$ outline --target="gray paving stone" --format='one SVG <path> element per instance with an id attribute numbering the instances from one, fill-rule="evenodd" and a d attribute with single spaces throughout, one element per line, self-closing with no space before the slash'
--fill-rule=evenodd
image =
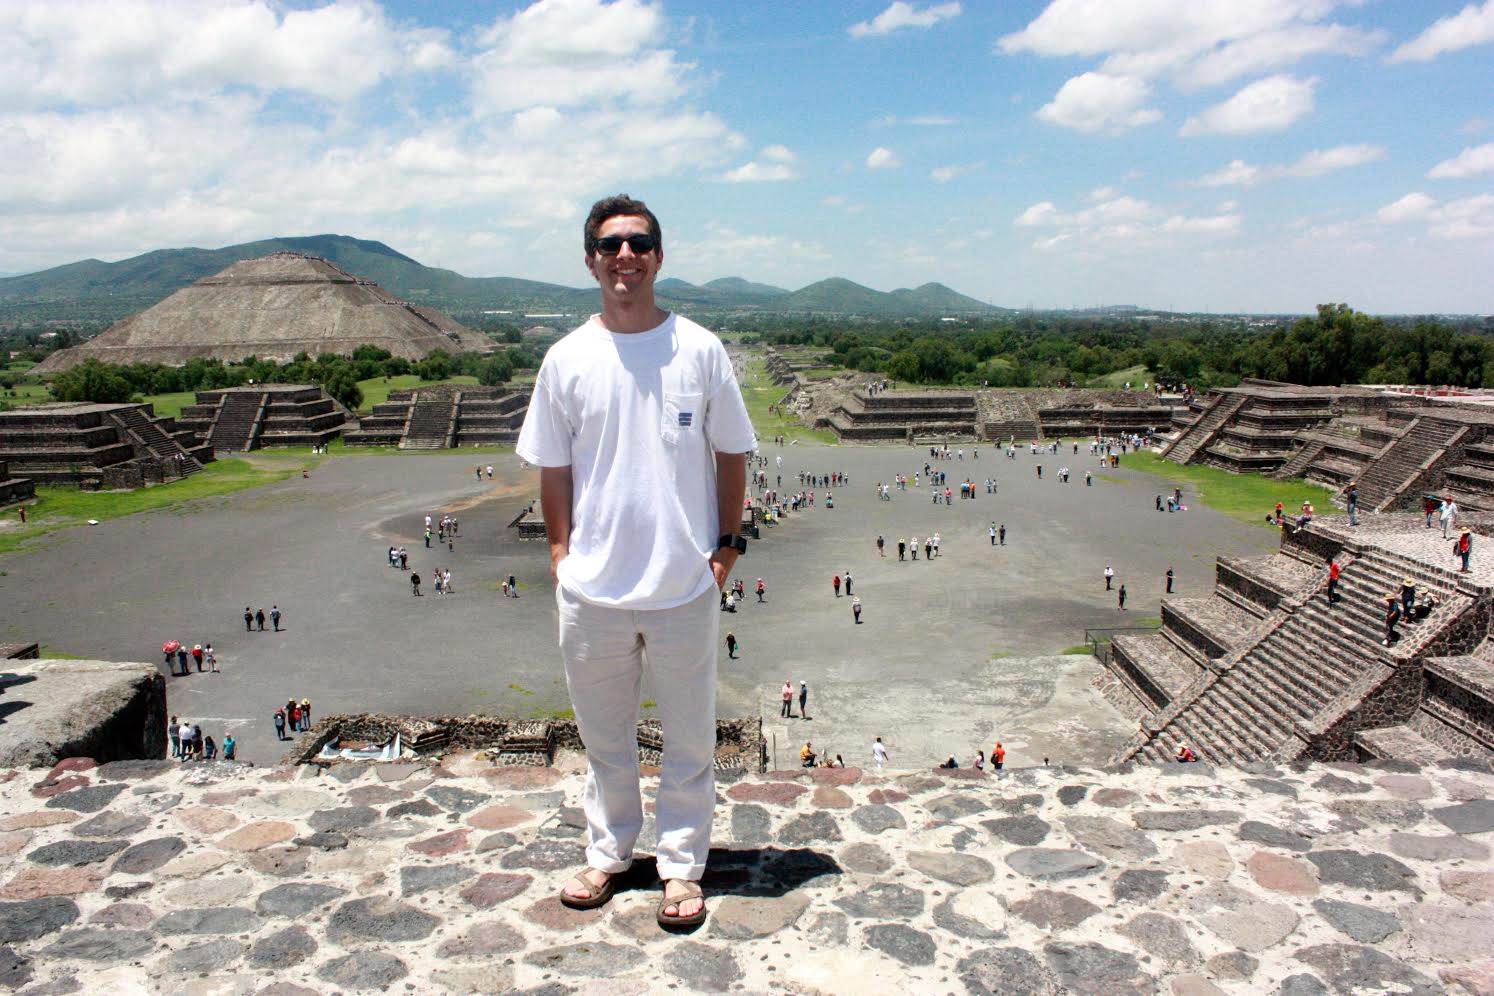
<path id="1" fill-rule="evenodd" d="M 708 922 L 710 935 L 728 939 L 750 939 L 770 936 L 795 924 L 811 903 L 808 896 L 796 891 L 779 896 L 754 896 L 726 895 L 712 903 Z"/>
<path id="2" fill-rule="evenodd" d="M 308 824 L 314 831 L 329 831 L 348 832 L 368 827 L 379 821 L 380 816 L 377 810 L 367 806 L 350 806 L 314 812 L 307 819 Z"/>
<path id="3" fill-rule="evenodd" d="M 1330 899 L 1318 899 L 1312 904 L 1318 913 L 1335 928 L 1358 942 L 1366 944 L 1376 944 L 1402 928 L 1399 919 L 1392 913 L 1355 903 Z"/>
<path id="4" fill-rule="evenodd" d="M 844 839 L 837 820 L 832 814 L 824 812 L 814 812 L 795 816 L 778 831 L 777 838 L 779 843 L 791 846 L 799 846 L 813 843 L 828 842 L 838 842 Z"/>
<path id="5" fill-rule="evenodd" d="M 55 942 L 43 949 L 41 953 L 53 959 L 74 959 L 107 962 L 127 962 L 145 956 L 157 947 L 156 939 L 147 931 L 98 928 L 79 928 L 65 933 Z"/>
<path id="6" fill-rule="evenodd" d="M 851 820 L 863 831 L 872 834 L 879 834 L 889 830 L 905 829 L 907 825 L 902 815 L 892 807 L 881 803 L 857 807 L 851 814 Z"/>
<path id="7" fill-rule="evenodd" d="M 496 851 L 507 850 L 518 846 L 518 838 L 513 834 L 504 831 L 500 831 L 485 836 L 474 849 L 474 853 L 481 854 Z"/>
<path id="8" fill-rule="evenodd" d="M 136 780 L 147 780 L 178 769 L 181 763 L 168 760 L 138 759 L 131 759 L 103 763 L 93 770 L 98 779 L 109 781 Z"/>
<path id="9" fill-rule="evenodd" d="M 1353 888 L 1374 891 L 1397 891 L 1420 892 L 1415 883 L 1415 871 L 1393 858 L 1382 854 L 1367 854 L 1351 850 L 1334 849 L 1310 852 L 1305 857 L 1318 867 L 1321 881 L 1326 884 L 1339 884 Z"/>
<path id="10" fill-rule="evenodd" d="M 1088 791 L 1088 787 L 1083 785 L 1066 785 L 1059 788 L 1057 792 L 1057 797 L 1061 805 L 1071 808 L 1084 799 Z"/>
<path id="11" fill-rule="evenodd" d="M 360 779 L 371 770 L 371 764 L 364 762 L 345 762 L 332 765 L 323 772 L 325 776 L 344 784 L 349 784 Z"/>
<path id="12" fill-rule="evenodd" d="M 1457 834 L 1471 834 L 1482 833 L 1494 830 L 1494 799 L 1475 799 L 1456 805 L 1432 810 L 1431 815 Z"/>
<path id="13" fill-rule="evenodd" d="M 249 953 L 249 963 L 255 967 L 265 969 L 279 969 L 293 967 L 304 961 L 316 952 L 318 944 L 303 926 L 289 926 L 257 940 Z"/>
<path id="14" fill-rule="evenodd" d="M 1370 792 L 1372 787 L 1368 784 L 1354 779 L 1349 779 L 1330 773 L 1322 776 L 1313 783 L 1313 788 L 1326 793 L 1335 794 L 1362 794 Z"/>
<path id="15" fill-rule="evenodd" d="M 955 967 L 970 996 L 1010 996 L 1017 993 L 1026 996 L 1058 996 L 1058 986 L 1053 977 L 1039 960 L 1031 952 L 1019 947 L 991 947 L 979 951 L 960 960 Z"/>
<path id="16" fill-rule="evenodd" d="M 834 900 L 834 905 L 853 917 L 873 919 L 907 920 L 917 916 L 923 912 L 926 900 L 922 892 L 896 883 L 877 882 L 856 893 Z"/>
<path id="17" fill-rule="evenodd" d="M 1321 944 L 1302 949 L 1294 954 L 1297 960 L 1318 970 L 1335 992 L 1348 993 L 1392 991 L 1410 996 L 1441 996 L 1445 990 L 1437 982 L 1399 961 L 1372 948 L 1346 944 Z"/>
<path id="18" fill-rule="evenodd" d="M 17 991 L 30 982 L 34 974 L 34 968 L 30 959 L 17 952 L 8 944 L 0 944 L 0 986 L 11 991 Z"/>
<path id="19" fill-rule="evenodd" d="M 33 940 L 61 929 L 76 921 L 80 914 L 79 908 L 73 900 L 63 897 L 44 897 L 20 902 L 0 902 L 0 942 L 16 942 Z"/>
<path id="20" fill-rule="evenodd" d="M 1282 780 L 1271 778 L 1251 778 L 1244 781 L 1247 785 L 1262 793 L 1278 795 L 1293 799 L 1298 798 L 1298 792 L 1294 785 Z"/>
<path id="21" fill-rule="evenodd" d="M 957 793 L 952 793 L 937 797 L 924 803 L 924 808 L 933 816 L 938 819 L 952 822 L 986 810 L 988 805 L 979 799 L 969 795 Z"/>
<path id="22" fill-rule="evenodd" d="M 1246 981 L 1253 977 L 1259 966 L 1259 960 L 1242 951 L 1233 951 L 1219 954 L 1207 959 L 1204 969 L 1211 978 L 1233 981 Z"/>
<path id="23" fill-rule="evenodd" d="M 805 936 L 813 943 L 821 947 L 838 950 L 845 947 L 848 941 L 850 918 L 840 912 L 818 913 L 804 929 Z"/>
<path id="24" fill-rule="evenodd" d="M 126 848 L 129 843 L 119 840 L 99 841 L 77 840 L 64 840 L 42 846 L 30 852 L 26 857 L 32 862 L 47 866 L 80 866 L 102 861 Z"/>
<path id="25" fill-rule="evenodd" d="M 378 951 L 359 951 L 359 952 L 330 960 L 317 969 L 317 978 L 354 990 L 383 989 L 407 976 L 408 969 L 404 962 L 394 955 Z"/>
<path id="26" fill-rule="evenodd" d="M 957 936 L 973 940 L 994 940 L 1005 936 L 1004 930 L 986 924 L 976 919 L 964 916 L 955 909 L 960 893 L 955 893 L 948 896 L 933 909 L 932 916 L 934 925 Z"/>
<path id="27" fill-rule="evenodd" d="M 1071 928 L 1100 912 L 1100 907 L 1074 894 L 1040 888 L 1024 898 L 1013 902 L 1008 906 L 1012 914 L 1046 931 L 1058 931 Z"/>
<path id="28" fill-rule="evenodd" d="M 1138 862 L 1157 855 L 1157 847 L 1147 835 L 1112 818 L 1100 816 L 1072 816 L 1063 820 L 1063 827 L 1076 842 L 1087 849 L 1115 862 Z"/>
<path id="29" fill-rule="evenodd" d="M 979 856 L 941 851 L 910 851 L 907 856 L 908 865 L 933 878 L 956 885 L 969 886 L 989 881 L 994 878 L 995 868 L 990 862 Z"/>
<path id="30" fill-rule="evenodd" d="M 1460 860 L 1487 860 L 1490 856 L 1490 849 L 1486 844 L 1455 835 L 1442 835 L 1436 836 L 1407 833 L 1392 833 L 1389 838 L 1391 852 L 1399 856 L 1412 859 L 1437 862 Z"/>
<path id="31" fill-rule="evenodd" d="M 428 799 L 417 799 L 393 805 L 385 813 L 386 818 L 393 819 L 399 819 L 408 817 L 427 818 L 439 815 L 446 811 Z"/>
<path id="32" fill-rule="evenodd" d="M 1275 996 L 1328 996 L 1329 991 L 1326 985 L 1315 976 L 1305 973 L 1297 973 L 1284 979 L 1276 991 Z"/>
<path id="33" fill-rule="evenodd" d="M 731 814 L 731 832 L 733 840 L 740 844 L 752 846 L 767 844 L 771 839 L 771 817 L 766 808 L 755 804 L 740 804 L 733 807 Z"/>
<path id="34" fill-rule="evenodd" d="M 1370 827 L 1390 827 L 1401 830 L 1409 829 L 1421 822 L 1425 815 L 1424 807 L 1413 801 L 1391 800 L 1371 800 L 1353 799 L 1349 800 L 1336 800 L 1328 804 L 1330 810 L 1356 819 Z"/>
<path id="35" fill-rule="evenodd" d="M 427 789 L 425 795 L 438 805 L 451 812 L 466 813 L 491 800 L 492 796 L 467 790 L 456 786 L 438 785 Z"/>
<path id="36" fill-rule="evenodd" d="M 913 967 L 933 964 L 936 951 L 934 940 L 926 933 L 899 923 L 871 925 L 864 933 L 864 944 L 882 952 L 902 963 Z"/>
<path id="37" fill-rule="evenodd" d="M 1078 850 L 1034 847 L 1019 849 L 1006 855 L 1005 861 L 1015 871 L 1030 878 L 1043 881 L 1085 876 L 1097 873 L 1105 867 L 1105 861 L 1095 856 Z"/>
<path id="38" fill-rule="evenodd" d="M 524 962 L 547 971 L 584 978 L 610 977 L 635 967 L 646 959 L 645 953 L 637 947 L 597 942 L 550 947 L 524 955 Z"/>
<path id="39" fill-rule="evenodd" d="M 1190 932 L 1174 917 L 1154 912 L 1144 912 L 1116 929 L 1121 934 L 1134 942 L 1151 956 L 1173 964 L 1190 965 L 1199 961 L 1199 955 L 1190 940 Z"/>
<path id="40" fill-rule="evenodd" d="M 191 934 L 234 934 L 251 932 L 259 926 L 260 922 L 253 910 L 241 907 L 218 907 L 213 908 L 173 910 L 162 916 L 155 926 L 157 932 L 170 935 Z"/>
<path id="41" fill-rule="evenodd" d="M 1074 944 L 1054 942 L 1046 945 L 1043 950 L 1048 965 L 1059 987 L 1077 992 L 1098 992 L 1108 994 L 1153 994 L 1158 990 L 1155 980 L 1141 970 L 1139 963 L 1133 956 L 1093 943 Z"/>
<path id="42" fill-rule="evenodd" d="M 1002 812 L 1011 815 L 1021 815 L 1028 810 L 1041 808 L 1047 798 L 1039 793 L 1027 793 L 1021 795 L 1005 797 L 999 797 L 990 801 L 988 806 L 990 810 Z"/>
<path id="43" fill-rule="evenodd" d="M 189 946 L 170 954 L 165 960 L 165 970 L 173 973 L 204 974 L 221 972 L 240 959 L 248 949 L 246 944 L 227 938 L 220 938 L 212 941 L 195 941 Z"/>
<path id="44" fill-rule="evenodd" d="M 154 885 L 154 881 L 141 881 L 118 886 L 108 886 L 104 891 L 106 897 L 112 900 L 121 900 L 130 898 L 150 890 Z"/>
<path id="45" fill-rule="evenodd" d="M 250 868 L 260 873 L 274 877 L 287 878 L 306 876 L 310 850 L 303 847 L 284 848 L 274 847 L 252 852 L 246 859 Z"/>
<path id="46" fill-rule="evenodd" d="M 458 937 L 444 941 L 437 949 L 436 954 L 440 959 L 488 958 L 496 954 L 505 954 L 522 950 L 526 944 L 526 939 L 522 933 L 501 921 L 479 921 Z"/>
<path id="47" fill-rule="evenodd" d="M 1295 931 L 1299 921 L 1297 913 L 1288 905 L 1267 901 L 1236 886 L 1220 883 L 1196 891 L 1187 898 L 1187 906 L 1193 911 L 1195 919 L 1219 937 L 1237 948 L 1250 952 L 1263 951 L 1283 941 Z"/>
<path id="48" fill-rule="evenodd" d="M 92 838 L 105 838 L 132 837 L 149 826 L 149 820 L 146 816 L 114 811 L 105 811 L 72 827 L 71 832 L 76 836 Z"/>
<path id="49" fill-rule="evenodd" d="M 464 865 L 447 864 L 430 866 L 405 866 L 400 869 L 401 895 L 407 897 L 428 891 L 447 888 L 472 878 L 477 873 L 471 868 Z"/>
<path id="50" fill-rule="evenodd" d="M 1244 815 L 1238 812 L 1201 809 L 1167 810 L 1144 811 L 1133 814 L 1133 821 L 1139 829 L 1174 832 L 1194 830 L 1209 826 L 1239 823 Z"/>
<path id="51" fill-rule="evenodd" d="M 396 783 L 402 781 L 418 771 L 422 770 L 426 766 L 421 764 L 393 762 L 395 763 L 381 763 L 375 767 L 375 773 L 380 780 L 386 783 Z"/>
<path id="52" fill-rule="evenodd" d="M 53 797 L 46 802 L 46 808 L 61 809 L 85 813 L 96 813 L 107 807 L 128 786 L 120 784 L 96 785 L 80 787 Z"/>
<path id="53" fill-rule="evenodd" d="M 981 824 L 991 835 L 1004 842 L 1018 846 L 1035 846 L 1041 844 L 1047 837 L 1051 829 L 1048 823 L 1036 815 L 1026 814 L 982 821 Z"/>
<path id="54" fill-rule="evenodd" d="M 1305 852 L 1311 849 L 1312 843 L 1310 839 L 1294 832 L 1258 821 L 1244 821 L 1237 830 L 1238 839 L 1259 843 L 1265 846 L 1299 852 Z"/>
<path id="55" fill-rule="evenodd" d="M 1128 869 L 1120 874 L 1112 885 L 1112 894 L 1117 902 L 1127 902 L 1148 903 L 1160 897 L 1167 889 L 1167 873 L 1161 870 L 1141 869 Z"/>
<path id="56" fill-rule="evenodd" d="M 298 882 L 276 886 L 260 894 L 256 902 L 256 910 L 260 915 L 298 918 L 347 894 L 346 889 L 315 882 Z"/>
<path id="57" fill-rule="evenodd" d="M 178 837 L 172 836 L 152 839 L 135 844 L 120 854 L 111 867 L 111 872 L 117 874 L 141 875 L 156 870 L 184 851 L 186 844 Z"/>
<path id="58" fill-rule="evenodd" d="M 868 874 L 879 874 L 891 868 L 894 860 L 884 849 L 870 842 L 859 842 L 850 845 L 839 852 L 838 861 L 849 871 Z"/>
<path id="59" fill-rule="evenodd" d="M 385 941 L 410 941 L 421 940 L 430 935 L 439 922 L 437 918 L 414 907 L 386 897 L 353 900 L 343 904 L 330 917 L 326 930 L 327 938 L 337 943 L 350 939 Z"/>
<path id="60" fill-rule="evenodd" d="M 744 976 L 732 953 L 723 947 L 686 940 L 663 957 L 663 966 L 667 972 L 686 983 L 695 991 L 724 992 Z"/>
<path id="61" fill-rule="evenodd" d="M 318 831 L 307 836 L 294 839 L 294 843 L 298 846 L 322 850 L 341 850 L 347 848 L 349 842 L 347 837 L 342 833 L 333 831 Z"/>
<path id="62" fill-rule="evenodd" d="M 511 850 L 503 854 L 500 864 L 503 869 L 529 868 L 544 871 L 555 871 L 582 865 L 585 861 L 585 849 L 575 843 L 559 841 L 536 841 L 516 850 Z"/>

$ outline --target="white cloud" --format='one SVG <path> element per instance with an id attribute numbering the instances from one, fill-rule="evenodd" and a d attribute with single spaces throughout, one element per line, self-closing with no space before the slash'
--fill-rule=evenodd
<path id="1" fill-rule="evenodd" d="M 675 260 L 688 260 L 692 270 L 703 274 L 752 273 L 756 279 L 785 279 L 797 282 L 806 267 L 813 266 L 817 268 L 832 259 L 825 247 L 816 241 L 747 232 L 716 222 L 708 222 L 701 237 L 674 239 L 671 252 Z"/>
<path id="2" fill-rule="evenodd" d="M 1381 43 L 1383 34 L 1321 21 L 1337 5 L 1336 0 L 1138 0 L 1054 0 L 1022 30 L 1000 38 L 996 50 L 1006 54 L 1028 52 L 1049 57 L 1105 57 L 1098 69 L 1109 74 L 1146 78 L 1168 77 L 1187 87 L 1218 85 L 1247 75 L 1292 64 L 1309 55 L 1331 53 L 1361 55 Z"/>
<path id="3" fill-rule="evenodd" d="M 1119 195 L 1119 191 L 1116 187 L 1110 186 L 1100 186 L 1091 190 L 1086 198 L 1093 202 L 1099 202 L 1113 199 Z"/>
<path id="4" fill-rule="evenodd" d="M 960 176 L 981 170 L 985 165 L 984 161 L 974 163 L 943 166 L 934 168 L 931 172 L 931 178 L 940 183 L 946 183 Z"/>
<path id="5" fill-rule="evenodd" d="M 1205 175 L 1195 182 L 1202 187 L 1218 187 L 1236 185 L 1250 186 L 1260 179 L 1262 172 L 1260 167 L 1248 164 L 1238 158 L 1220 169 Z"/>
<path id="6" fill-rule="evenodd" d="M 1423 192 L 1412 192 L 1394 202 L 1379 209 L 1376 216 L 1379 220 L 1389 223 L 1398 223 L 1419 220 L 1427 218 L 1436 205 L 1436 200 Z"/>
<path id="7" fill-rule="evenodd" d="M 963 11 L 960 2 L 949 2 L 930 6 L 920 9 L 902 0 L 897 0 L 871 20 L 854 24 L 847 30 L 850 35 L 857 38 L 886 35 L 903 28 L 927 28 L 957 16 Z"/>
<path id="8" fill-rule="evenodd" d="M 833 194 L 825 197 L 822 202 L 826 206 L 839 209 L 852 214 L 859 213 L 865 210 L 865 204 L 853 201 L 843 195 Z"/>
<path id="9" fill-rule="evenodd" d="M 1414 39 L 1399 46 L 1389 57 L 1389 62 L 1430 61 L 1442 54 L 1481 44 L 1494 43 L 1494 0 L 1486 0 L 1482 5 L 1470 3 L 1456 14 L 1440 18 Z"/>
<path id="10" fill-rule="evenodd" d="M 1445 179 L 1466 179 L 1482 173 L 1494 171 L 1494 142 L 1465 149 L 1456 156 L 1435 165 L 1427 174 L 1428 178 Z"/>
<path id="11" fill-rule="evenodd" d="M 1239 230 L 1242 219 L 1238 212 L 1204 217 L 1192 217 L 1177 215 L 1169 217 L 1161 226 L 1162 231 L 1195 234 L 1230 234 Z"/>
<path id="12" fill-rule="evenodd" d="M 472 98 L 479 111 L 501 113 L 539 106 L 565 107 L 597 103 L 666 104 L 687 92 L 695 65 L 678 61 L 674 51 L 660 47 L 665 26 L 660 8 L 637 0 L 541 0 L 509 17 L 500 17 L 479 38 L 482 49 L 473 60 Z"/>
<path id="13" fill-rule="evenodd" d="M 1309 151 L 1291 165 L 1258 166 L 1236 159 L 1225 166 L 1194 181 L 1195 185 L 1208 188 L 1236 185 L 1249 186 L 1259 182 L 1287 177 L 1313 177 L 1381 160 L 1386 157 L 1386 150 L 1381 146 L 1366 144 L 1347 144 L 1326 149 Z"/>
<path id="14" fill-rule="evenodd" d="M 1214 216 L 1197 216 L 1175 213 L 1165 216 L 1162 210 L 1148 202 L 1124 195 L 1112 197 L 1090 207 L 1071 212 L 1061 211 L 1052 201 L 1042 201 L 1031 205 L 1012 220 L 1016 227 L 1051 228 L 1057 231 L 1034 241 L 1034 248 L 1044 251 L 1071 250 L 1085 254 L 1136 250 L 1174 246 L 1190 240 L 1231 236 L 1238 232 L 1243 219 L 1232 203 L 1226 202 Z"/>
<path id="15" fill-rule="evenodd" d="M 797 156 L 787 147 L 781 144 L 773 144 L 764 147 L 761 151 L 762 158 L 772 162 L 791 163 L 797 161 Z"/>
<path id="16" fill-rule="evenodd" d="M 444 31 L 395 25 L 375 5 L 341 0 L 308 10 L 287 10 L 263 1 L 113 0 L 107 3 L 0 4 L 0 63 L 8 66 L 0 81 L 0 107 L 110 106 L 132 98 L 150 100 L 217 93 L 231 87 L 245 87 L 264 92 L 299 92 L 335 101 L 352 99 L 391 75 L 446 67 L 454 59 Z"/>
<path id="17" fill-rule="evenodd" d="M 901 166 L 900 161 L 895 153 L 884 147 L 877 147 L 867 156 L 866 163 L 867 168 L 874 169 L 892 169 Z"/>
<path id="18" fill-rule="evenodd" d="M 1160 111 L 1139 106 L 1148 98 L 1150 87 L 1142 80 L 1134 77 L 1109 75 L 1095 72 L 1087 72 L 1066 81 L 1052 100 L 1037 111 L 1035 116 L 1041 120 L 1086 132 L 1103 132 L 1118 134 L 1131 128 L 1153 123 L 1161 119 Z"/>
<path id="19" fill-rule="evenodd" d="M 780 162 L 761 163 L 753 161 L 731 170 L 722 175 L 720 179 L 726 182 L 738 183 L 751 182 L 776 182 L 794 179 L 796 175 L 790 165 Z"/>
<path id="20" fill-rule="evenodd" d="M 1375 215 L 1376 219 L 1387 224 L 1425 223 L 1427 235 L 1435 238 L 1452 240 L 1494 238 L 1494 194 L 1484 194 L 1454 200 L 1441 204 L 1425 193 L 1413 192 L 1382 208 Z"/>
<path id="21" fill-rule="evenodd" d="M 1212 134 L 1252 134 L 1285 129 L 1313 109 L 1313 90 L 1319 80 L 1315 77 L 1302 80 L 1283 73 L 1251 83 L 1226 100 L 1186 120 L 1179 133 L 1184 136 Z"/>
<path id="22" fill-rule="evenodd" d="M 1313 177 L 1382 160 L 1386 157 L 1385 147 L 1368 144 L 1346 144 L 1327 149 L 1310 151 L 1284 170 L 1285 175 L 1301 177 Z"/>

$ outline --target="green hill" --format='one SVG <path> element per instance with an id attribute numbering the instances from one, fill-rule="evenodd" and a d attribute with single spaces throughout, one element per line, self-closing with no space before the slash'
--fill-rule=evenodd
<path id="1" fill-rule="evenodd" d="M 450 270 L 426 266 L 380 242 L 332 234 L 269 239 L 215 249 L 187 248 L 158 250 L 110 264 L 93 258 L 30 274 L 0 278 L 0 320 L 116 320 L 153 305 L 179 289 L 237 262 L 277 251 L 294 251 L 319 256 L 408 300 L 450 312 L 469 314 L 485 310 L 580 315 L 597 310 L 599 299 L 597 289 L 571 287 L 510 277 L 470 278 Z M 837 277 L 794 291 L 728 276 L 698 286 L 672 277 L 658 281 L 658 295 L 664 307 L 722 312 L 801 313 L 886 317 L 932 317 L 947 314 L 993 313 L 999 310 L 935 283 L 883 293 Z"/>

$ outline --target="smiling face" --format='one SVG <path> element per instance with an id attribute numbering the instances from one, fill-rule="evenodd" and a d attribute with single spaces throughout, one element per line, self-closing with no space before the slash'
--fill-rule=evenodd
<path id="1" fill-rule="evenodd" d="M 607 255 L 595 249 L 586 258 L 587 268 L 600 285 L 604 300 L 612 299 L 619 303 L 652 299 L 653 285 L 662 264 L 663 252 L 661 245 L 643 254 L 636 253 L 625 241 L 615 255 Z M 618 215 L 606 219 L 598 228 L 596 234 L 598 239 L 614 236 L 624 238 L 635 235 L 650 236 L 650 225 L 645 217 L 633 215 Z"/>

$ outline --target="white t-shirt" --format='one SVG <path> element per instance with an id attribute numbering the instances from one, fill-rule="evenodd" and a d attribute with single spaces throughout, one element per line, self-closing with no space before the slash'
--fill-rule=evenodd
<path id="1" fill-rule="evenodd" d="M 516 449 L 519 458 L 541 467 L 571 467 L 574 484 L 569 553 L 557 569 L 561 586 L 586 602 L 635 609 L 662 609 L 684 604 L 704 594 L 714 583 L 708 562 L 720 534 L 714 453 L 751 453 L 756 440 L 727 352 L 712 332 L 671 313 L 661 325 L 644 333 L 609 333 L 594 317 L 550 348 L 542 364 Z"/>
<path id="2" fill-rule="evenodd" d="M 880 764 L 885 763 L 887 759 L 887 751 L 884 745 L 879 741 L 875 741 L 872 746 L 872 753 L 874 761 Z"/>

